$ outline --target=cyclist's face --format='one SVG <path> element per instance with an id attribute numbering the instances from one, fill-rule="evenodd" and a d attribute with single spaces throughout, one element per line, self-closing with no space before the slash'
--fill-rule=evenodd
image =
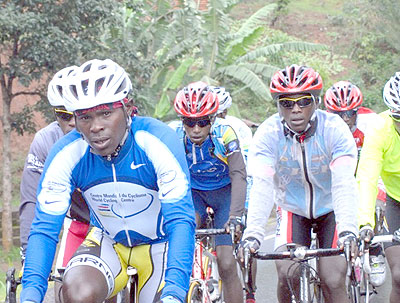
<path id="1" fill-rule="evenodd" d="M 75 120 L 72 113 L 68 112 L 64 107 L 55 107 L 54 110 L 56 119 L 64 135 L 71 131 L 71 130 L 75 128 Z"/>
<path id="2" fill-rule="evenodd" d="M 336 112 L 332 112 L 339 115 L 349 127 L 351 131 L 352 129 L 356 123 L 357 115 L 357 111 L 355 110 L 347 110 L 349 111 Z"/>
<path id="3" fill-rule="evenodd" d="M 183 125 L 185 129 L 185 131 L 191 142 L 200 145 L 205 141 L 210 131 L 211 126 L 211 122 L 209 118 L 207 117 L 200 117 L 202 118 L 190 119 L 184 119 L 183 121 Z"/>
<path id="4" fill-rule="evenodd" d="M 114 109 L 110 107 L 110 109 L 101 109 L 92 111 L 88 111 L 83 114 L 76 115 L 76 128 L 84 137 L 96 153 L 102 156 L 106 156 L 113 153 L 120 143 L 125 133 L 126 127 L 126 118 L 124 114 L 124 110 L 122 107 Z"/>
<path id="5" fill-rule="evenodd" d="M 310 103 L 308 102 L 306 97 L 312 98 L 309 94 L 289 94 L 291 95 L 280 96 L 278 103 L 278 109 L 280 114 L 291 129 L 299 133 L 303 132 L 306 128 L 312 115 L 316 109 L 316 105 L 314 100 Z M 298 99 L 294 104 L 294 107 L 285 107 L 284 105 L 289 106 L 291 100 L 295 100 Z M 298 98 L 305 97 L 305 99 L 300 99 Z"/>

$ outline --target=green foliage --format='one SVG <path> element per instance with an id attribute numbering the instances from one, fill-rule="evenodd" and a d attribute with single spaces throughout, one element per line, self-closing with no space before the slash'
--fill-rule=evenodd
<path id="1" fill-rule="evenodd" d="M 179 87 L 193 60 L 185 56 L 199 43 L 192 38 L 196 35 L 192 33 L 200 21 L 195 14 L 194 1 L 182 8 L 171 8 L 171 1 L 165 0 L 158 0 L 156 5 L 151 1 L 138 0 L 125 2 L 125 6 L 116 13 L 118 21 L 108 28 L 102 38 L 108 53 L 112 53 L 115 60 L 122 63 L 133 80 L 133 94 L 135 102 L 141 115 L 152 115 L 162 119 L 170 110 L 176 88 Z"/>
<path id="2" fill-rule="evenodd" d="M 44 86 L 33 89 L 28 88 L 32 81 L 41 80 L 48 74 L 52 75 L 56 71 L 68 65 L 79 64 L 82 59 L 90 58 L 95 55 L 100 47 L 98 38 L 98 34 L 102 27 L 113 20 L 113 10 L 119 1 L 110 1 L 100 2 L 93 0 L 79 0 L 59 1 L 45 0 L 17 1 L 7 0 L 2 2 L 0 13 L 0 49 L 3 56 L 0 66 L 0 77 L 6 76 L 7 81 L 2 83 L 3 89 L 8 92 L 10 98 L 9 103 L 18 95 L 46 96 L 46 87 Z M 25 110 L 12 116 L 12 126 L 20 135 L 25 131 L 33 131 L 30 110 Z M 16 92 L 13 88 L 15 79 L 26 88 Z M 5 97 L 3 93 L 3 102 L 6 102 Z"/>
<path id="3" fill-rule="evenodd" d="M 378 2 L 367 0 L 352 0 L 344 8 L 348 13 L 347 25 L 351 27 L 354 37 L 352 45 L 351 58 L 356 61 L 358 68 L 352 76 L 357 82 L 364 95 L 364 104 L 377 111 L 385 110 L 382 100 L 382 90 L 384 85 L 387 81 L 395 72 L 399 70 L 400 60 L 400 50 L 399 35 L 400 27 L 398 21 L 400 17 L 400 2 L 384 0 Z"/>
<path id="4" fill-rule="evenodd" d="M 226 86 L 233 96 L 238 96 L 242 100 L 247 99 L 252 100 L 252 109 L 259 105 L 266 109 L 265 102 L 271 102 L 269 91 L 269 80 L 272 75 L 282 64 L 281 55 L 286 52 L 300 52 L 325 49 L 321 45 L 296 41 L 285 36 L 286 40 L 281 40 L 277 43 L 270 43 L 268 36 L 269 32 L 266 26 L 277 6 L 273 4 L 268 4 L 261 7 L 255 12 L 243 20 L 235 24 L 232 19 L 227 17 L 230 13 L 231 6 L 221 5 L 224 1 L 217 1 L 224 9 L 212 7 L 216 4 L 211 1 L 209 11 L 201 14 L 206 21 L 201 23 L 201 27 L 198 31 L 207 33 L 206 37 L 200 35 L 199 52 L 194 49 L 193 55 L 200 64 L 194 70 L 189 79 L 194 82 L 205 75 L 210 81 Z M 275 104 L 270 104 L 267 108 L 273 108 Z"/>
<path id="5" fill-rule="evenodd" d="M 263 103 L 271 100 L 268 87 L 269 79 L 282 63 L 279 56 L 286 51 L 300 52 L 324 49 L 321 45 L 299 42 L 289 38 L 280 40 L 279 44 L 271 44 L 268 40 L 268 30 L 266 26 L 278 5 L 272 4 L 262 5 L 258 10 L 238 22 L 230 17 L 230 12 L 241 2 L 237 0 L 210 0 L 208 11 L 198 11 L 193 1 L 183 1 L 180 8 L 171 8 L 169 0 L 159 0 L 156 7 L 152 2 L 141 0 L 125 2 L 125 7 L 118 12 L 118 22 L 108 29 L 102 40 L 108 49 L 119 62 L 123 62 L 134 82 L 134 98 L 141 114 L 149 114 L 163 120 L 170 119 L 175 115 L 171 105 L 178 89 L 190 82 L 202 79 L 211 84 L 218 85 L 222 83 L 229 88 L 232 95 L 245 95 L 257 102 Z"/>

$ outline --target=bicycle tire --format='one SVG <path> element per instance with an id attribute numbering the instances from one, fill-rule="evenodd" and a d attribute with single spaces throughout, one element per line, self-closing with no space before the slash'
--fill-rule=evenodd
<path id="1" fill-rule="evenodd" d="M 15 268 L 12 268 L 8 270 L 6 274 L 6 294 L 5 303 L 16 303 L 16 289 L 15 272 Z"/>
<path id="2" fill-rule="evenodd" d="M 202 303 L 203 291 L 204 291 L 201 287 L 199 282 L 195 281 L 194 281 L 192 282 L 191 282 L 187 296 L 186 302 L 189 303 Z"/>
<path id="3" fill-rule="evenodd" d="M 351 283 L 349 293 L 349 298 L 351 303 L 361 303 L 361 296 L 360 289 L 359 285 L 355 285 L 354 283 Z"/>
<path id="4" fill-rule="evenodd" d="M 223 294 L 222 281 L 219 275 L 218 267 L 216 261 L 213 261 L 211 257 L 206 256 L 205 258 L 206 262 L 204 264 L 204 271 L 207 276 L 208 271 L 212 270 L 211 271 L 211 278 L 217 281 L 218 281 L 218 299 L 217 299 L 212 302 L 223 302 Z M 212 251 L 208 251 L 211 253 L 212 253 Z"/>

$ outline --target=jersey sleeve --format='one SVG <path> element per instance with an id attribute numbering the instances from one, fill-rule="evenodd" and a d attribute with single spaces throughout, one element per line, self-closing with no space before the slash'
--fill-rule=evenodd
<path id="1" fill-rule="evenodd" d="M 37 189 L 47 155 L 48 151 L 46 148 L 40 135 L 36 134 L 32 143 L 28 154 L 26 158 L 21 180 L 20 189 L 21 200 L 19 209 L 20 223 L 20 234 L 21 252 L 24 258 L 28 239 L 28 237 L 35 212 L 36 194 Z"/>
<path id="2" fill-rule="evenodd" d="M 24 257 L 31 225 L 35 214 L 36 195 L 38 186 L 47 156 L 54 143 L 63 135 L 62 131 L 57 122 L 53 122 L 36 133 L 30 147 L 25 163 L 20 186 L 20 196 L 21 196 L 19 209 L 20 213 L 20 232 L 21 252 L 23 257 Z"/>
<path id="3" fill-rule="evenodd" d="M 21 303 L 25 300 L 36 302 L 42 302 L 47 289 L 47 280 L 50 273 L 55 254 L 61 228 L 67 211 L 70 205 L 70 196 L 74 188 L 72 184 L 71 177 L 73 163 L 69 160 L 72 155 L 81 156 L 64 147 L 63 142 L 58 141 L 51 150 L 46 160 L 44 168 L 38 188 L 35 216 L 31 228 L 24 267 L 24 272 L 22 280 L 23 289 L 21 293 Z"/>
<path id="4" fill-rule="evenodd" d="M 375 219 L 374 218 L 375 208 L 377 193 L 377 184 L 382 168 L 386 142 L 384 133 L 385 131 L 385 124 L 383 119 L 381 119 L 371 126 L 364 139 L 364 143 L 357 169 L 356 179 L 357 179 L 360 201 L 360 206 L 358 210 L 359 224 L 361 226 L 368 224 L 374 226 Z"/>
<path id="5" fill-rule="evenodd" d="M 275 174 L 275 168 L 276 156 L 275 149 L 278 145 L 278 137 L 277 128 L 272 117 L 259 126 L 256 132 L 249 150 L 248 163 L 248 172 L 252 179 L 253 183 L 250 190 L 248 207 L 247 226 L 245 230 L 243 238 L 253 237 L 262 243 L 265 231 L 264 227 L 271 213 L 274 203 L 273 197 L 274 187 L 273 179 Z"/>
<path id="6" fill-rule="evenodd" d="M 351 132 L 346 123 L 338 116 L 331 116 L 332 120 L 327 120 L 324 136 L 329 145 L 329 149 L 331 152 L 331 161 L 329 167 L 331 171 L 332 187 L 331 186 L 332 198 L 332 204 L 336 220 L 339 235 L 342 231 L 349 231 L 355 234 L 358 234 L 357 216 L 356 215 L 359 201 L 355 177 L 354 178 L 357 162 L 357 148 Z"/>

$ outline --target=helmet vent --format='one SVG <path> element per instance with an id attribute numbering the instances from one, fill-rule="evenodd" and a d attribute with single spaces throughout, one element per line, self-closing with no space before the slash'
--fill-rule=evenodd
<path id="1" fill-rule="evenodd" d="M 100 90 L 104 83 L 105 79 L 103 76 L 103 78 L 97 79 L 95 82 L 95 89 L 94 87 L 95 91 L 94 94 L 97 95 L 97 94 Z"/>
<path id="2" fill-rule="evenodd" d="M 311 85 L 313 86 L 318 84 L 319 80 L 318 82 L 318 78 L 315 78 Z"/>
<path id="3" fill-rule="evenodd" d="M 290 77 L 289 75 L 290 79 L 289 81 L 292 81 L 293 78 L 294 80 L 295 68 L 293 65 L 290 70 Z"/>
<path id="4" fill-rule="evenodd" d="M 61 85 L 57 85 L 56 88 L 59 94 L 62 96 L 62 86 Z"/>
<path id="5" fill-rule="evenodd" d="M 82 81 L 81 82 L 81 86 L 83 91 L 86 96 L 88 92 L 88 80 L 84 80 Z"/>
<path id="6" fill-rule="evenodd" d="M 307 80 L 307 79 L 305 76 L 298 84 L 298 86 L 302 86 Z"/>
<path id="7" fill-rule="evenodd" d="M 91 63 L 87 65 L 83 68 L 83 72 L 87 72 L 90 71 L 92 63 L 91 65 Z"/>
<path id="8" fill-rule="evenodd" d="M 118 93 L 124 90 L 124 89 L 126 85 L 125 84 L 125 80 L 123 80 L 123 81 L 120 85 L 116 91 L 116 93 Z"/>
<path id="9" fill-rule="evenodd" d="M 77 98 L 78 98 L 77 90 L 75 85 L 70 85 L 70 90 L 74 97 Z"/>

